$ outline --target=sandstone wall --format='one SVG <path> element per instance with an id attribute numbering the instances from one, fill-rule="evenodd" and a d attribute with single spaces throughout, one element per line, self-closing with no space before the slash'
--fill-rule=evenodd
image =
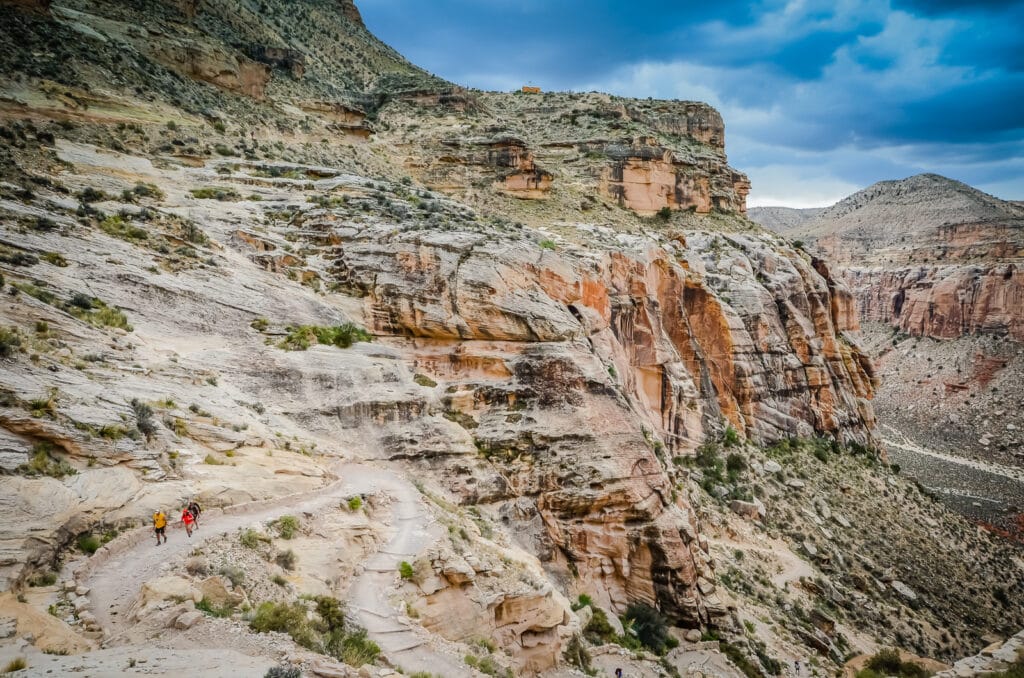
<path id="1" fill-rule="evenodd" d="M 866 320 L 889 323 L 910 334 L 946 338 L 977 334 L 1005 335 L 1024 342 L 1024 270 L 1017 264 L 903 267 L 890 270 L 875 268 L 870 269 L 851 267 L 844 270 L 844 278 L 855 294 L 860 314 Z"/>
<path id="2" fill-rule="evenodd" d="M 465 231 L 403 231 L 343 228 L 313 218 L 302 225 L 305 232 L 334 231 L 325 241 L 338 242 L 331 274 L 345 287 L 362 295 L 368 323 L 378 335 L 404 337 L 397 346 L 414 368 L 435 383 L 435 402 L 417 410 L 416 416 L 434 411 L 465 430 L 479 454 L 445 453 L 443 440 L 432 438 L 425 456 L 411 440 L 385 439 L 402 458 L 429 460 L 452 492 L 469 504 L 494 504 L 511 530 L 554 571 L 574 572 L 583 590 L 599 592 L 615 608 L 636 600 L 649 601 L 685 624 L 698 624 L 725 612 L 714 591 L 714 571 L 687 499 L 677 492 L 671 456 L 690 453 L 725 420 L 744 434 L 764 441 L 819 434 L 870 444 L 872 379 L 869 360 L 843 333 L 854 328 L 849 298 L 805 256 L 757 238 L 691 233 L 662 244 L 639 240 L 633 248 L 552 251 L 523 236 Z"/>

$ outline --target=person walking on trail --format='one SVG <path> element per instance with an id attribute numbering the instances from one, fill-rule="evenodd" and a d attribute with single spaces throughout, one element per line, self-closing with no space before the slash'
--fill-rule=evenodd
<path id="1" fill-rule="evenodd" d="M 195 521 L 194 517 L 187 506 L 182 512 L 181 521 L 184 525 L 187 534 L 190 538 L 192 533 Z"/>
<path id="2" fill-rule="evenodd" d="M 616 668 L 615 673 L 615 677 L 618 678 L 622 678 L 623 676 L 623 672 L 621 668 Z"/>
<path id="3" fill-rule="evenodd" d="M 197 503 L 194 498 L 190 500 L 187 509 L 192 515 L 194 523 L 193 529 L 198 529 L 198 519 L 200 514 L 202 510 L 198 503 Z"/>
<path id="4" fill-rule="evenodd" d="M 167 516 L 158 508 L 152 517 L 158 547 L 161 543 L 161 536 L 164 544 L 167 540 L 166 534 Z"/>

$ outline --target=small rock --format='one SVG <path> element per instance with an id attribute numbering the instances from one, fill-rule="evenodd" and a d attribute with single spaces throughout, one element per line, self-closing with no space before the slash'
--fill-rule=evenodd
<path id="1" fill-rule="evenodd" d="M 802 547 L 807 554 L 812 557 L 817 557 L 818 551 L 814 544 L 808 540 L 804 540 L 802 543 Z"/>
<path id="2" fill-rule="evenodd" d="M 786 481 L 786 485 L 792 488 L 796 489 L 800 489 L 804 488 L 806 484 L 803 480 L 796 478 L 792 478 Z"/>
<path id="3" fill-rule="evenodd" d="M 835 522 L 844 528 L 850 528 L 851 524 L 849 520 L 844 516 L 842 514 L 834 513 L 832 517 Z"/>
<path id="4" fill-rule="evenodd" d="M 703 577 L 698 577 L 697 582 L 697 587 L 700 592 L 704 595 L 708 595 L 714 591 L 716 587 L 712 582 Z"/>
<path id="5" fill-rule="evenodd" d="M 91 606 L 89 599 L 85 597 L 80 597 L 75 600 L 73 606 L 75 611 L 80 614 L 82 612 L 89 609 Z"/>
<path id="6" fill-rule="evenodd" d="M 690 643 L 696 643 L 701 641 L 703 636 L 699 629 L 691 629 L 685 632 L 685 640 Z"/>
<path id="7" fill-rule="evenodd" d="M 310 671 L 315 675 L 324 678 L 350 678 L 354 672 L 344 665 L 323 659 L 317 659 L 311 664 Z M 361 670 L 358 675 L 363 676 Z"/>
<path id="8" fill-rule="evenodd" d="M 775 474 L 781 472 L 782 468 L 781 464 L 773 460 L 769 460 L 764 463 L 763 468 L 766 473 Z"/>
<path id="9" fill-rule="evenodd" d="M 15 636 L 17 623 L 15 619 L 11 618 L 2 618 L 0 621 L 0 639 L 7 639 Z"/>
<path id="10" fill-rule="evenodd" d="M 190 610 L 179 615 L 174 622 L 174 628 L 181 630 L 190 629 L 203 619 L 203 613 L 197 610 Z"/>
<path id="11" fill-rule="evenodd" d="M 80 585 L 75 590 L 76 595 L 81 596 L 87 596 L 91 590 L 89 586 Z"/>
<path id="12" fill-rule="evenodd" d="M 909 600 L 916 600 L 918 596 L 910 587 L 898 580 L 894 580 L 889 584 L 895 591 L 903 597 Z"/>
<path id="13" fill-rule="evenodd" d="M 738 515 L 748 520 L 754 520 L 760 517 L 761 513 L 756 503 L 739 500 L 732 500 L 729 504 L 729 508 Z"/>

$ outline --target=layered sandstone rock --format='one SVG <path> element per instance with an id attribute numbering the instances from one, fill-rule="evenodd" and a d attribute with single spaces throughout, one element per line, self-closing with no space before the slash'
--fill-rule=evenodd
<path id="1" fill-rule="evenodd" d="M 911 334 L 944 338 L 983 333 L 1009 336 L 1024 341 L 1024 215 L 1021 206 L 994 198 L 961 183 L 933 175 L 920 175 L 899 181 L 882 182 L 860 192 L 786 231 L 787 235 L 813 242 L 832 263 L 838 266 L 857 299 L 858 310 L 865 319 L 889 323 Z"/>
<path id="2" fill-rule="evenodd" d="M 245 95 L 259 100 L 264 98 L 266 87 L 270 79 L 270 67 L 238 54 L 199 42 L 189 41 L 163 42 L 153 45 L 153 55 L 158 61 L 188 77 L 208 83 L 232 92 Z"/>
<path id="3" fill-rule="evenodd" d="M 869 361 L 842 333 L 851 328 L 850 300 L 804 256 L 754 236 L 728 238 L 706 233 L 679 234 L 673 241 L 634 240 L 630 245 L 551 251 L 520 235 L 466 229 L 449 232 L 338 227 L 330 216 L 310 214 L 303 224 L 304 233 L 318 243 L 337 242 L 328 276 L 363 297 L 366 316 L 379 336 L 410 337 L 395 345 L 416 369 L 440 385 L 423 404 L 407 411 L 404 422 L 441 415 L 467 434 L 481 456 L 467 455 L 462 441 L 444 453 L 444 432 L 429 455 L 413 455 L 404 438 L 380 437 L 380 443 L 402 457 L 443 470 L 442 481 L 468 504 L 491 504 L 522 542 L 554 571 L 576 572 L 582 590 L 593 591 L 618 610 L 633 600 L 650 601 L 684 624 L 700 624 L 725 611 L 713 592 L 714 572 L 688 502 L 676 493 L 667 457 L 692 452 L 724 419 L 740 431 L 764 441 L 822 433 L 870 445 L 872 383 Z"/>

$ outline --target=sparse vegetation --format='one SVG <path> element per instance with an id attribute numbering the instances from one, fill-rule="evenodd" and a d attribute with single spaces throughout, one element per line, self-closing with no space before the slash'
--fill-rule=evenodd
<path id="1" fill-rule="evenodd" d="M 552 250 L 557 250 L 557 245 L 554 240 L 548 239 L 541 239 L 538 244 L 541 249 Z"/>
<path id="2" fill-rule="evenodd" d="M 404 580 L 411 580 L 414 575 L 414 570 L 411 564 L 406 561 L 402 561 L 399 565 L 399 573 L 400 577 Z"/>
<path id="3" fill-rule="evenodd" d="M 293 571 L 297 561 L 297 557 L 293 550 L 290 549 L 280 552 L 275 556 L 275 563 L 285 570 L 289 571 Z"/>
<path id="4" fill-rule="evenodd" d="M 225 189 L 219 188 L 207 187 L 205 188 L 192 189 L 190 192 L 192 196 L 198 199 L 212 199 L 220 201 L 234 201 L 241 200 L 242 196 L 234 189 Z"/>
<path id="5" fill-rule="evenodd" d="M 348 499 L 347 503 L 347 507 L 349 511 L 353 512 L 357 511 L 361 509 L 363 504 L 362 498 L 359 496 L 355 496 Z"/>
<path id="6" fill-rule="evenodd" d="M 205 597 L 195 604 L 195 608 L 200 611 L 209 616 L 217 618 L 226 618 L 231 616 L 235 610 L 229 606 L 221 607 L 217 606 L 211 601 Z"/>
<path id="7" fill-rule="evenodd" d="M 289 515 L 284 515 L 275 522 L 275 526 L 280 537 L 284 539 L 292 539 L 295 535 L 299 527 L 299 521 L 295 516 Z"/>
<path id="8" fill-rule="evenodd" d="M 102 545 L 100 539 L 90 533 L 88 534 L 84 534 L 79 536 L 76 542 L 78 549 L 87 554 L 90 555 L 94 554 L 100 547 Z"/>
<path id="9" fill-rule="evenodd" d="M 54 478 L 61 478 L 78 473 L 67 461 L 53 458 L 53 447 L 50 443 L 42 442 L 33 446 L 28 462 L 18 468 L 23 474 L 33 476 L 44 476 Z"/>
<path id="10" fill-rule="evenodd" d="M 373 663 L 380 654 L 380 647 L 367 638 L 366 631 L 360 628 L 348 628 L 342 606 L 336 599 L 325 596 L 319 596 L 310 601 L 314 604 L 312 610 L 301 602 L 284 603 L 266 602 L 260 605 L 249 626 L 256 632 L 278 632 L 287 633 L 298 644 L 308 649 L 334 657 L 351 666 L 360 666 Z"/>
<path id="11" fill-rule="evenodd" d="M 314 344 L 332 345 L 341 348 L 348 348 L 355 342 L 370 342 L 373 338 L 366 330 L 352 323 L 348 322 L 341 325 L 332 327 L 326 327 L 307 325 L 287 328 L 288 334 L 277 346 L 286 350 L 306 350 Z"/>
<path id="12" fill-rule="evenodd" d="M 647 648 L 659 655 L 678 644 L 668 633 L 667 619 L 656 609 L 640 602 L 629 605 L 623 618 L 623 625 L 631 628 L 640 642 Z"/>
<path id="13" fill-rule="evenodd" d="M 25 658 L 21 657 L 16 657 L 8 662 L 1 673 L 6 675 L 12 673 L 28 668 L 28 664 Z"/>
<path id="14" fill-rule="evenodd" d="M 0 358 L 7 358 L 16 354 L 22 345 L 22 338 L 20 333 L 17 328 L 11 327 L 0 327 Z"/>
<path id="15" fill-rule="evenodd" d="M 886 676 L 893 676 L 905 678 L 927 678 L 932 674 L 917 663 L 902 661 L 898 649 L 884 648 L 868 659 L 864 669 L 857 673 L 857 678 L 878 678 Z"/>

